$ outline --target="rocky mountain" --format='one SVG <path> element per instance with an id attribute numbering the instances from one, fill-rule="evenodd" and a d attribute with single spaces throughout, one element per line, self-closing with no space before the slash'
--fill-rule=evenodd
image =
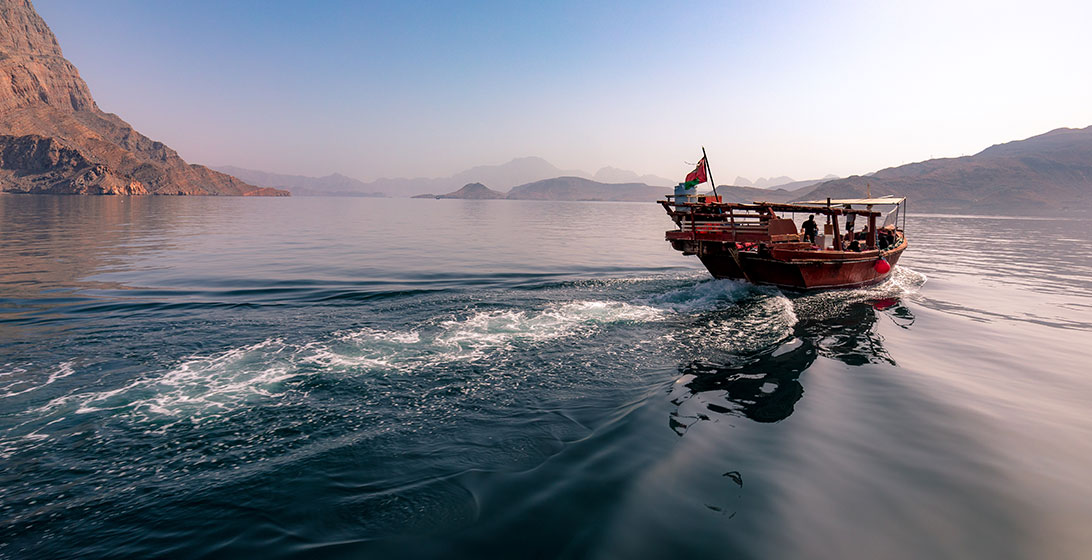
<path id="1" fill-rule="evenodd" d="M 781 176 L 777 177 L 772 177 L 768 178 L 762 177 L 756 179 L 753 186 L 760 188 L 770 188 L 777 187 L 794 182 L 795 180 L 787 176 Z"/>
<path id="2" fill-rule="evenodd" d="M 577 177 L 556 177 L 513 187 L 506 198 L 521 200 L 554 200 L 587 201 L 654 201 L 672 192 L 669 188 L 652 186 L 641 183 L 608 184 Z"/>
<path id="3" fill-rule="evenodd" d="M 632 171 L 620 169 L 612 167 L 603 167 L 596 172 L 591 178 L 598 182 L 607 183 L 642 183 L 654 186 L 671 186 L 679 182 L 653 175 L 639 175 Z"/>
<path id="4" fill-rule="evenodd" d="M 797 182 L 789 176 L 770 177 L 772 178 L 761 177 L 754 181 L 748 179 L 738 175 L 732 185 L 738 186 L 762 188 L 771 188 L 778 187 Z"/>
<path id="5" fill-rule="evenodd" d="M 785 176 L 770 178 L 760 178 L 753 182 L 745 177 L 737 176 L 732 185 L 743 187 L 751 187 L 763 189 L 772 189 L 776 188 L 788 191 L 793 191 L 834 179 L 839 179 L 836 175 L 829 174 L 820 179 L 814 179 L 795 181 L 791 177 Z"/>
<path id="6" fill-rule="evenodd" d="M 737 186 L 718 185 L 716 190 L 724 202 L 735 202 L 748 203 L 757 201 L 774 202 L 786 202 L 799 198 L 808 192 L 813 187 L 809 184 L 790 190 L 782 187 L 774 188 L 743 187 Z M 712 189 L 700 189 L 705 192 Z"/>
<path id="7" fill-rule="evenodd" d="M 436 196 L 437 199 L 471 199 L 475 200 L 498 199 L 502 199 L 506 198 L 506 194 L 491 189 L 480 183 L 471 183 L 464 186 L 459 190 L 454 192 Z"/>
<path id="8" fill-rule="evenodd" d="M 368 184 L 356 179 L 336 173 L 322 177 L 315 177 L 279 174 L 231 166 L 217 166 L 213 169 L 258 186 L 288 190 L 295 196 L 345 196 L 368 197 L 386 197 L 384 193 L 367 191 Z"/>
<path id="9" fill-rule="evenodd" d="M 0 0 L 0 191 L 32 193 L 85 194 L 284 195 L 288 192 L 253 186 L 233 177 L 182 160 L 174 150 L 139 133 L 117 116 L 100 110 L 76 68 L 64 58 L 56 38 L 28 0 Z"/>
<path id="10" fill-rule="evenodd" d="M 993 146 L 973 156 L 935 159 L 881 170 L 866 176 L 857 176 L 825 182 L 797 200 L 864 196 L 868 187 L 874 196 L 892 194 L 909 197 L 911 208 L 926 212 L 1032 215 L 1092 214 L 1092 126 L 1082 129 L 1061 128 L 1035 137 Z"/>
<path id="11" fill-rule="evenodd" d="M 826 181 L 838 178 L 832 175 L 821 179 L 812 179 L 799 181 L 795 181 L 778 185 L 775 187 L 759 187 L 767 189 L 774 190 L 778 189 L 788 191 L 796 191 L 815 186 Z"/>

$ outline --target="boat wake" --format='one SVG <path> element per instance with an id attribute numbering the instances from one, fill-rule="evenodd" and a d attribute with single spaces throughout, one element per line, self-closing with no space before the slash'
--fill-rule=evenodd
<path id="1" fill-rule="evenodd" d="M 59 364 L 55 369 L 37 374 L 33 373 L 25 367 L 18 367 L 13 364 L 6 364 L 2 367 L 6 370 L 0 370 L 0 399 L 13 397 L 26 394 L 48 386 L 59 380 L 72 375 L 75 371 L 73 367 L 75 361 L 71 360 Z"/>
<path id="2" fill-rule="evenodd" d="M 129 373 L 127 379 L 101 379 L 94 375 L 95 363 L 74 358 L 47 369 L 9 364 L 0 369 L 0 399 L 23 399 L 23 412 L 8 417 L 0 426 L 0 455 L 8 456 L 23 444 L 38 443 L 92 418 L 161 433 L 181 422 L 208 425 L 247 410 L 308 405 L 312 391 L 327 389 L 357 391 L 359 406 L 453 413 L 460 407 L 449 399 L 483 398 L 491 392 L 508 392 L 528 383 L 576 385 L 583 381 L 570 377 L 552 379 L 542 372 L 569 367 L 582 346 L 611 347 L 612 356 L 632 354 L 635 361 L 650 350 L 664 357 L 695 358 L 713 354 L 763 351 L 792 337 L 799 315 L 816 316 L 855 301 L 896 297 L 915 292 L 925 281 L 924 275 L 899 266 L 888 282 L 868 288 L 797 295 L 736 281 L 677 277 L 650 279 L 638 286 L 558 287 L 562 301 L 499 308 L 497 303 L 480 303 L 442 314 L 434 314 L 398 330 L 367 326 L 335 331 L 323 337 L 295 340 L 284 334 L 211 354 L 187 356 L 162 369 Z M 526 373 L 537 369 L 542 376 L 531 381 Z M 613 300 L 609 297 L 629 297 L 629 301 Z"/>
<path id="3" fill-rule="evenodd" d="M 758 287 L 743 281 L 707 279 L 707 275 L 703 274 L 704 281 L 693 282 L 649 297 L 647 301 L 652 305 L 678 313 L 693 313 L 733 307 L 740 301 L 760 295 L 777 294 L 777 289 Z"/>
<path id="4" fill-rule="evenodd" d="M 65 362 L 47 375 L 35 377 L 22 367 L 0 372 L 0 398 L 7 398 L 55 387 L 62 380 L 73 379 L 65 393 L 30 407 L 16 425 L 6 428 L 4 440 L 14 436 L 36 440 L 48 437 L 50 428 L 85 417 L 109 415 L 162 431 L 180 421 L 196 423 L 213 421 L 254 406 L 272 406 L 306 397 L 310 378 L 321 377 L 336 381 L 356 378 L 372 388 L 397 391 L 395 378 L 430 375 L 443 377 L 443 372 L 473 366 L 486 374 L 517 355 L 562 339 L 586 339 L 614 326 L 654 322 L 663 319 L 667 312 L 657 307 L 613 301 L 581 300 L 547 305 L 540 309 L 473 310 L 429 319 L 408 330 L 389 330 L 367 327 L 338 331 L 320 340 L 292 342 L 282 336 L 208 355 L 187 357 L 166 370 L 149 372 L 116 387 L 103 387 L 101 382 L 81 383 L 77 359 Z M 477 382 L 465 376 L 457 380 L 470 385 Z"/>

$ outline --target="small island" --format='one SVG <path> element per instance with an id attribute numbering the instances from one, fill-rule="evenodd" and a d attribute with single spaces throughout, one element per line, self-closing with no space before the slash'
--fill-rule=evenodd
<path id="1" fill-rule="evenodd" d="M 450 193 L 435 196 L 436 199 L 471 199 L 475 200 L 502 199 L 508 198 L 506 194 L 491 189 L 480 183 L 471 183 L 465 185 L 458 190 Z"/>

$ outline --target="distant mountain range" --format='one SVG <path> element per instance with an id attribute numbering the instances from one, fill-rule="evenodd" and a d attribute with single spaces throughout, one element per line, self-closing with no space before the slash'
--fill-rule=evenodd
<path id="1" fill-rule="evenodd" d="M 874 197 L 889 194 L 909 197 L 912 209 L 920 212 L 1022 215 L 1092 215 L 1092 130 L 1091 126 L 1083 129 L 1059 129 L 1027 139 L 993 146 L 973 156 L 935 159 L 881 170 L 868 175 L 828 180 L 793 181 L 774 188 L 759 188 L 752 186 L 717 186 L 717 192 L 728 202 L 768 201 L 783 202 L 863 197 L 870 192 Z M 510 199 L 571 200 L 650 201 L 670 192 L 669 188 L 652 186 L 639 182 L 611 184 L 573 176 L 537 180 L 513 187 L 505 196 Z M 460 192 L 452 192 L 444 198 L 461 198 Z M 766 181 L 780 182 L 784 177 Z"/>
<path id="2" fill-rule="evenodd" d="M 739 176 L 738 175 L 732 185 L 738 186 L 762 188 L 770 188 L 779 186 L 794 182 L 793 178 L 786 176 L 775 177 L 769 178 L 761 177 L 753 182 L 746 178 Z"/>
<path id="3" fill-rule="evenodd" d="M 506 198 L 520 200 L 619 201 L 649 201 L 658 199 L 671 192 L 671 188 L 652 186 L 642 183 L 609 184 L 578 177 L 557 177 L 559 178 L 546 179 L 514 187 L 509 192 Z"/>
<path id="4" fill-rule="evenodd" d="M 479 183 L 468 184 L 456 191 L 440 195 L 424 194 L 414 198 L 460 199 L 493 199 L 579 201 L 646 202 L 660 199 L 673 192 L 670 187 L 652 186 L 642 183 L 604 183 L 579 177 L 558 177 L 538 181 L 514 187 L 506 193 L 491 189 Z M 717 193 L 727 202 L 750 202 L 758 200 L 773 202 L 785 202 L 810 192 L 810 186 L 791 191 L 780 188 L 774 189 L 764 189 L 752 187 L 718 186 Z"/>
<path id="5" fill-rule="evenodd" d="M 232 166 L 216 166 L 215 170 L 238 178 L 249 183 L 263 187 L 289 190 L 294 196 L 339 196 L 384 197 L 388 195 L 380 192 L 369 192 L 367 183 L 336 173 L 323 177 L 314 177 L 278 174 Z"/>
<path id="6" fill-rule="evenodd" d="M 804 187 L 839 178 L 837 175 L 828 174 L 821 179 L 814 179 L 797 181 L 788 176 L 784 176 L 768 178 L 761 177 L 753 182 L 746 178 L 737 176 L 733 184 L 734 186 L 747 187 L 752 187 L 762 189 L 768 189 L 779 188 L 790 191 L 796 190 Z"/>
<path id="7" fill-rule="evenodd" d="M 612 167 L 603 167 L 596 172 L 591 178 L 597 182 L 606 183 L 642 183 L 653 186 L 669 186 L 679 182 L 654 175 L 638 175 L 637 173 Z"/>
<path id="8" fill-rule="evenodd" d="M 891 194 L 908 197 L 916 211 L 985 214 L 1092 214 L 1092 126 L 1084 129 L 1060 129 L 1024 140 L 993 146 L 973 156 L 936 159 L 885 169 L 863 176 L 792 181 L 789 177 L 762 179 L 748 185 L 718 185 L 717 191 L 726 201 L 739 202 L 763 201 L 784 202 L 865 196 L 870 189 L 873 196 Z M 446 178 L 382 179 L 367 183 L 336 174 L 317 178 L 273 174 L 228 167 L 218 169 L 260 186 L 287 189 L 298 195 L 405 196 L 417 195 L 424 198 L 637 201 L 655 200 L 670 192 L 673 181 L 609 167 L 602 168 L 591 178 L 585 173 L 559 169 L 541 158 L 527 156 L 501 165 L 478 166 Z M 736 183 L 752 183 L 741 176 Z"/>
<path id="9" fill-rule="evenodd" d="M 414 196 L 414 198 L 457 199 L 476 199 L 546 200 L 565 201 L 648 201 L 658 199 L 671 192 L 667 187 L 656 187 L 641 183 L 608 184 L 579 177 L 556 177 L 513 187 L 506 193 L 491 189 L 480 183 L 467 184 L 458 190 L 450 193 L 438 195 L 427 194 Z"/>
<path id="10" fill-rule="evenodd" d="M 594 175 L 578 170 L 563 170 L 539 157 L 515 158 L 505 164 L 476 166 L 448 177 L 434 178 L 383 178 L 370 182 L 365 182 L 338 174 L 321 177 L 312 177 L 278 174 L 232 166 L 219 166 L 215 169 L 262 187 L 283 188 L 298 196 L 376 196 L 409 197 L 429 193 L 441 193 L 454 190 L 473 183 L 479 183 L 506 191 L 514 187 L 546 179 L 562 177 L 575 177 L 588 179 L 601 183 L 639 183 L 665 186 L 674 184 L 672 180 L 652 175 L 639 175 L 634 172 L 611 167 L 600 168 Z"/>
<path id="11" fill-rule="evenodd" d="M 871 174 L 823 182 L 795 200 L 853 197 L 864 196 L 869 187 L 873 196 L 893 194 L 910 198 L 910 208 L 918 211 L 949 213 L 1048 215 L 1092 214 L 1092 126 L 1082 129 L 1062 128 L 1023 140 L 992 146 L 973 156 L 935 159 L 881 170 Z"/>

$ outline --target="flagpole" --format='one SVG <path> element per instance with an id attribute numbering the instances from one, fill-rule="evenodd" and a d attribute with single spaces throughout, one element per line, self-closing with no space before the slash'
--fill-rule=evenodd
<path id="1" fill-rule="evenodd" d="M 718 196 L 715 187 L 715 183 L 712 176 L 704 146 L 702 147 L 703 153 L 703 159 L 709 181 L 712 187 L 712 191 L 714 196 Z"/>

